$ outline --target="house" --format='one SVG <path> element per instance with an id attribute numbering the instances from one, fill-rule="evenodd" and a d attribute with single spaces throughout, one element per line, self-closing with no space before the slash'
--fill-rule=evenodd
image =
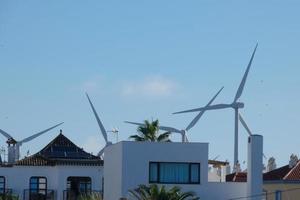
<path id="1" fill-rule="evenodd" d="M 77 146 L 65 136 L 63 135 L 61 130 L 59 135 L 40 151 L 33 155 L 18 161 L 14 164 L 2 164 L 0 168 L 0 193 L 10 192 L 25 200 L 30 199 L 35 199 L 39 197 L 47 199 L 55 199 L 59 200 L 68 199 L 76 199 L 75 197 L 83 193 L 95 192 L 100 193 L 102 192 L 103 162 L 99 157 L 86 152 Z"/>
<path id="2" fill-rule="evenodd" d="M 274 199 L 279 200 L 286 200 L 284 199 L 293 200 L 298 200 L 300 196 L 300 161 L 296 161 L 298 162 L 290 162 L 290 164 L 271 171 L 264 174 L 264 191 L 267 193 L 266 198 L 268 200 Z"/>
<path id="3" fill-rule="evenodd" d="M 300 194 L 300 161 L 291 159 L 289 164 L 276 169 L 270 171 L 263 174 L 263 193 L 264 199 L 269 200 L 299 200 Z M 247 172 L 239 172 L 237 173 L 233 173 L 226 176 L 226 182 L 247 182 Z"/>

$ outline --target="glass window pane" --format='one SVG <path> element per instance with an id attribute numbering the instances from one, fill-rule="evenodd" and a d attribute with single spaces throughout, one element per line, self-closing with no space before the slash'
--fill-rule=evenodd
<path id="1" fill-rule="evenodd" d="M 186 163 L 160 163 L 160 169 L 159 178 L 160 182 L 165 183 L 188 183 L 189 181 L 189 165 Z"/>
<path id="2" fill-rule="evenodd" d="M 46 185 L 44 184 L 39 184 L 39 189 L 46 189 Z"/>
<path id="3" fill-rule="evenodd" d="M 46 183 L 46 179 L 44 178 L 40 178 L 39 181 L 39 183 Z"/>
<path id="4" fill-rule="evenodd" d="M 30 181 L 30 183 L 37 183 L 38 181 L 38 179 L 36 178 L 31 178 Z"/>
<path id="5" fill-rule="evenodd" d="M 198 183 L 200 181 L 199 178 L 200 177 L 199 174 L 200 173 L 199 164 L 191 164 L 191 182 L 194 183 Z"/>
<path id="6" fill-rule="evenodd" d="M 158 163 L 150 163 L 150 167 L 149 171 L 150 169 L 149 176 L 150 176 L 149 179 L 150 182 L 158 182 Z"/>

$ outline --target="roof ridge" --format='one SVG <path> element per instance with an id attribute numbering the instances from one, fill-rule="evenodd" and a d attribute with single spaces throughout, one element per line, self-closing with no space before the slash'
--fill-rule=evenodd
<path id="1" fill-rule="evenodd" d="M 296 167 L 300 164 L 300 160 L 298 160 L 297 164 L 293 167 L 292 168 L 283 178 L 283 180 L 287 180 L 285 179 L 293 172 L 295 168 L 298 168 Z"/>

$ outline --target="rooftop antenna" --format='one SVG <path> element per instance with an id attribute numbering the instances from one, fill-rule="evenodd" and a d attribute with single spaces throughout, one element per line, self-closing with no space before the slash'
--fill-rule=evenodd
<path id="1" fill-rule="evenodd" d="M 19 141 L 15 140 L 11 135 L 4 131 L 0 129 L 0 133 L 5 137 L 7 138 L 8 150 L 8 161 L 9 163 L 13 163 L 19 160 L 20 154 L 20 146 L 25 143 L 30 141 L 34 139 L 51 130 L 64 123 L 64 122 L 57 124 L 49 128 L 39 132 L 31 136 Z"/>
<path id="2" fill-rule="evenodd" d="M 165 131 L 167 131 L 173 133 L 177 133 L 181 134 L 182 138 L 182 142 L 188 142 L 188 139 L 186 135 L 189 130 L 193 127 L 195 126 L 195 125 L 199 120 L 202 116 L 206 110 L 201 110 L 196 116 L 189 124 L 185 129 L 181 130 L 176 128 L 164 126 L 159 126 L 159 129 Z M 222 87 L 213 97 L 204 108 L 206 108 L 211 105 L 211 104 L 223 89 L 225 87 Z M 127 121 L 124 122 L 127 123 L 132 124 L 140 126 L 144 126 L 144 124 L 140 123 L 133 122 Z"/>
<path id="3" fill-rule="evenodd" d="M 234 165 L 237 165 L 238 163 L 238 119 L 239 109 L 244 108 L 244 103 L 240 102 L 239 101 L 240 98 L 243 92 L 246 81 L 256 50 L 258 46 L 258 44 L 256 44 L 250 60 L 247 67 L 243 77 L 237 91 L 235 96 L 233 102 L 229 104 L 218 104 L 205 107 L 187 110 L 174 113 L 175 114 L 191 112 L 197 112 L 207 110 L 215 110 L 220 109 L 233 108 L 234 110 L 235 115 L 234 132 Z"/>
<path id="4" fill-rule="evenodd" d="M 102 156 L 103 158 L 104 149 L 108 146 L 112 144 L 112 142 L 108 141 L 107 132 L 104 127 L 94 107 L 94 106 L 91 101 L 87 93 L 86 92 L 86 96 L 88 100 L 95 117 L 98 124 L 100 130 L 104 138 L 106 144 L 105 145 L 99 152 L 98 155 L 100 157 Z"/>
<path id="5" fill-rule="evenodd" d="M 118 135 L 119 131 L 118 128 L 112 128 L 112 130 L 108 131 L 106 131 L 112 133 L 116 135 L 116 142 L 120 141 L 119 140 Z"/>

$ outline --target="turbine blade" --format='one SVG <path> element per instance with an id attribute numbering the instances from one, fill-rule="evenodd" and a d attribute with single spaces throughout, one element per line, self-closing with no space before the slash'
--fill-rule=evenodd
<path id="1" fill-rule="evenodd" d="M 192 112 L 197 112 L 205 110 L 214 110 L 221 109 L 230 108 L 233 106 L 230 104 L 214 104 L 216 105 L 212 105 L 205 107 L 198 108 L 194 109 L 186 110 L 178 112 L 172 113 L 174 114 L 178 114 Z"/>
<path id="2" fill-rule="evenodd" d="M 175 129 L 177 128 L 163 126 L 159 126 L 159 129 L 165 131 L 176 133 L 181 133 L 181 130 Z M 140 123 L 133 122 L 127 121 L 123 121 L 126 123 L 127 123 L 140 126 L 144 126 L 144 124 Z"/>
<path id="3" fill-rule="evenodd" d="M 86 94 L 87 98 L 94 114 L 97 122 L 99 126 L 101 132 L 103 136 L 106 143 L 108 142 L 107 135 L 107 133 L 97 113 L 87 93 Z"/>
<path id="4" fill-rule="evenodd" d="M 140 126 L 146 126 L 142 123 L 139 123 L 127 121 L 123 121 L 126 123 Z"/>
<path id="5" fill-rule="evenodd" d="M 267 158 L 263 152 L 263 156 L 266 160 Z"/>
<path id="6" fill-rule="evenodd" d="M 99 151 L 98 156 L 101 157 L 103 155 L 105 148 L 113 144 L 111 142 L 107 142 L 105 146 Z"/>
<path id="7" fill-rule="evenodd" d="M 20 145 L 21 145 L 26 142 L 28 142 L 36 138 L 37 137 L 38 137 L 43 134 L 59 126 L 65 122 L 61 122 L 63 123 L 60 123 L 47 129 L 33 135 L 22 140 L 17 143 Z"/>
<path id="8" fill-rule="evenodd" d="M 248 64 L 247 68 L 240 84 L 235 97 L 234 100 L 234 102 L 238 102 L 237 101 L 241 96 L 246 82 L 249 71 L 254 57 L 258 44 L 257 43 L 253 52 L 250 60 Z"/>
<path id="9" fill-rule="evenodd" d="M 189 141 L 186 135 L 185 136 L 185 141 L 188 142 L 189 142 Z"/>
<path id="10" fill-rule="evenodd" d="M 225 87 L 222 87 L 213 97 L 204 108 L 204 110 L 200 111 L 200 112 L 191 122 L 191 123 L 187 126 L 186 131 L 190 130 L 199 120 L 202 116 L 206 110 L 206 108 L 208 108 L 215 99 L 223 89 Z"/>
<path id="11" fill-rule="evenodd" d="M 104 150 L 106 146 L 104 147 L 99 151 L 98 156 L 101 157 L 103 155 L 104 151 Z"/>
<path id="12" fill-rule="evenodd" d="M 10 135 L 6 132 L 1 129 L 0 128 L 0 133 L 5 137 L 8 139 L 11 139 L 13 137 Z"/>
<path id="13" fill-rule="evenodd" d="M 243 125 L 247 132 L 251 137 L 252 133 L 251 131 L 242 117 L 240 113 L 239 115 L 239 119 L 242 125 Z"/>
<path id="14" fill-rule="evenodd" d="M 159 129 L 165 131 L 175 133 L 181 133 L 182 131 L 172 127 L 160 126 L 159 125 Z"/>

